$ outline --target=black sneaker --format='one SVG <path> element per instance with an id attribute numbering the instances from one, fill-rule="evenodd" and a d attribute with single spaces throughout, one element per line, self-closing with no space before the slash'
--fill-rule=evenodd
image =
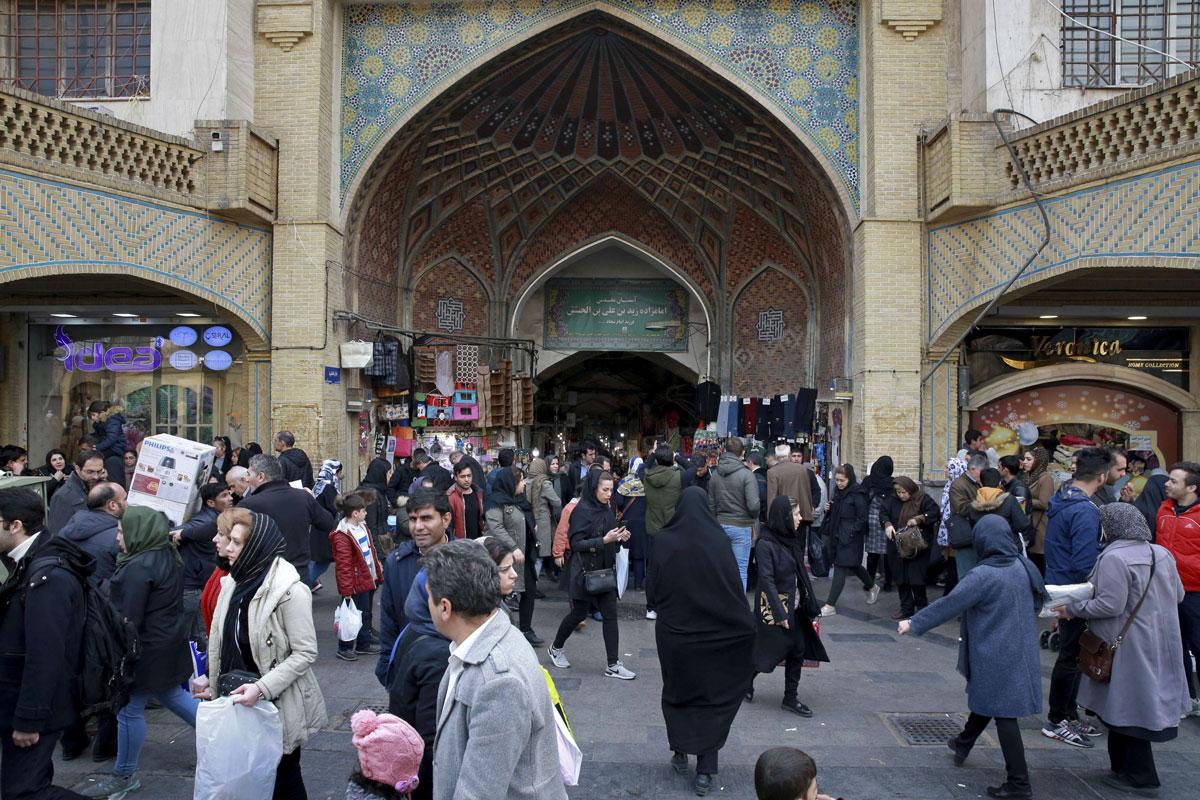
<path id="1" fill-rule="evenodd" d="M 545 644 L 545 640 L 540 637 L 531 629 L 522 632 L 527 641 L 534 647 L 538 647 Z"/>
<path id="2" fill-rule="evenodd" d="M 954 736 L 949 739 L 947 743 L 948 747 L 954 752 L 953 762 L 956 767 L 961 767 L 969 754 L 969 751 L 964 751 L 960 748 L 958 736 Z"/>
<path id="3" fill-rule="evenodd" d="M 674 752 L 671 761 L 671 767 L 677 774 L 682 775 L 686 774 L 688 770 L 688 758 L 686 754 L 679 752 Z"/>
<path id="4" fill-rule="evenodd" d="M 793 698 L 794 699 L 784 699 L 781 705 L 782 708 L 803 717 L 808 718 L 813 716 L 812 710 L 804 704 Z"/>
<path id="5" fill-rule="evenodd" d="M 707 796 L 711 790 L 713 785 L 712 776 L 702 773 L 698 773 L 693 784 L 694 791 L 697 796 Z"/>
<path id="6" fill-rule="evenodd" d="M 1033 795 L 1031 790 L 1028 786 L 1024 787 L 1019 787 L 1007 782 L 999 786 L 991 787 L 986 787 L 986 793 L 989 797 L 1001 800 L 1032 800 Z"/>
<path id="7" fill-rule="evenodd" d="M 350 662 L 357 661 L 358 657 L 357 653 L 353 650 L 345 650 L 339 649 L 335 655 L 338 659 Z"/>

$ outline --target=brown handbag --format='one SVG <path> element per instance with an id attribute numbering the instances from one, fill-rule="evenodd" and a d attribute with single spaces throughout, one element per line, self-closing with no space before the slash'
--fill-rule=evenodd
<path id="1" fill-rule="evenodd" d="M 1151 568 L 1145 590 L 1112 644 L 1110 644 L 1089 630 L 1085 630 L 1079 639 L 1081 649 L 1078 661 L 1082 672 L 1091 679 L 1099 683 L 1107 683 L 1111 681 L 1113 664 L 1116 653 L 1137 616 L 1146 598 L 1155 573 L 1156 557 L 1151 544 Z"/>

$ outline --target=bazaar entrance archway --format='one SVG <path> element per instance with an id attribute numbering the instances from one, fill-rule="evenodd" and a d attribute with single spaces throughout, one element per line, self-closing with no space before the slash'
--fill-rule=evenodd
<path id="1" fill-rule="evenodd" d="M 711 64 L 698 62 L 648 32 L 598 11 L 542 32 L 463 78 L 404 126 L 370 166 L 349 203 L 347 294 L 363 315 L 417 329 L 496 337 L 512 337 L 535 304 L 528 301 L 566 260 L 598 241 L 618 240 L 688 292 L 690 316 L 673 321 L 699 331 L 685 357 L 667 356 L 699 377 L 707 374 L 733 394 L 776 395 L 848 374 L 850 267 L 847 217 L 828 173 L 792 133 Z M 575 276 L 620 288 L 627 277 L 598 267 L 596 273 Z M 584 348 L 550 347 L 560 359 Z"/>

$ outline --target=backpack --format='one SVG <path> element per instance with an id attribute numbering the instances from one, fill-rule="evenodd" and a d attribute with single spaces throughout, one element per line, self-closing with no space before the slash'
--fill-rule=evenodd
<path id="1" fill-rule="evenodd" d="M 116 713 L 127 702 L 140 649 L 137 627 L 111 603 L 106 584 L 97 586 L 85 578 L 79 578 L 83 589 L 85 608 L 76 691 L 76 700 L 83 718 L 102 712 Z M 54 557 L 35 560 L 29 567 L 30 578 L 58 566 L 77 575 L 62 558 Z"/>

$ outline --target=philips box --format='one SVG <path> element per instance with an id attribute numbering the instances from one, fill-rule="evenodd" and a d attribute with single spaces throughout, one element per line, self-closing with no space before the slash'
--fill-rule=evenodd
<path id="1" fill-rule="evenodd" d="M 129 505 L 153 508 L 164 512 L 174 526 L 178 526 L 189 518 L 197 506 L 200 487 L 207 482 L 215 456 L 215 447 L 170 435 L 162 434 L 148 437 L 142 442 L 138 460 L 128 493 Z"/>

